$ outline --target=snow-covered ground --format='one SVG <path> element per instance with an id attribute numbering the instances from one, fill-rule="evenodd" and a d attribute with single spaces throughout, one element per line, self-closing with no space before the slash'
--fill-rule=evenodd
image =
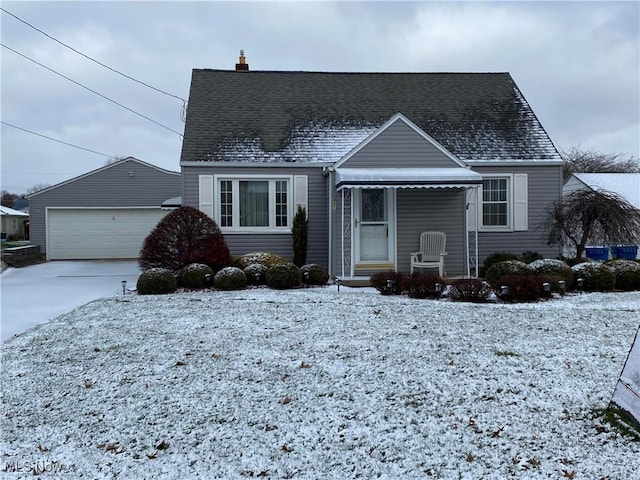
<path id="1" fill-rule="evenodd" d="M 576 295 L 537 304 L 481 305 L 382 296 L 370 289 L 340 289 L 332 287 L 278 292 L 262 289 L 228 292 L 184 293 L 166 296 L 119 295 L 97 300 L 2 343 L 1 468 L 6 478 L 32 478 L 32 473 L 43 470 L 42 478 L 86 479 L 299 478 L 309 479 L 388 478 L 502 479 L 515 478 L 640 479 L 640 443 L 619 434 L 595 415 L 594 410 L 607 406 L 640 320 L 640 292 Z"/>

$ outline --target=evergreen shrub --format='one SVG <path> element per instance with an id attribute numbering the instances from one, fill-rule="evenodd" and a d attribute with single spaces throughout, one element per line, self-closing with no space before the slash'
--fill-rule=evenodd
<path id="1" fill-rule="evenodd" d="M 213 279 L 214 271 L 207 265 L 199 263 L 193 263 L 182 268 L 178 273 L 177 278 L 177 282 L 179 286 L 190 289 L 201 289 L 207 287 L 207 275 L 212 276 L 209 278 Z"/>
<path id="2" fill-rule="evenodd" d="M 619 259 L 606 262 L 605 265 L 613 271 L 615 278 L 615 287 L 617 290 L 628 291 L 640 290 L 640 263 L 632 260 Z"/>
<path id="3" fill-rule="evenodd" d="M 247 281 L 244 271 L 236 267 L 225 267 L 216 273 L 213 280 L 215 287 L 221 290 L 237 290 L 245 288 Z"/>
<path id="4" fill-rule="evenodd" d="M 177 281 L 172 271 L 168 269 L 156 267 L 144 271 L 139 277 L 137 281 L 137 290 L 138 294 L 142 295 L 165 294 L 174 292 L 177 288 Z"/>
<path id="5" fill-rule="evenodd" d="M 526 275 L 531 273 L 531 270 L 526 263 L 518 260 L 506 260 L 493 264 L 487 271 L 485 277 L 488 282 L 495 288 L 495 282 L 502 277 L 509 275 Z"/>
<path id="6" fill-rule="evenodd" d="M 584 262 L 571 267 L 574 273 L 574 281 L 577 281 L 578 278 L 582 278 L 584 282 L 582 289 L 586 291 L 600 291 L 602 292 L 614 290 L 616 283 L 616 277 L 613 271 L 603 263 L 597 262 Z"/>
<path id="7" fill-rule="evenodd" d="M 250 265 L 256 263 L 263 265 L 268 268 L 280 264 L 288 263 L 287 259 L 277 254 L 266 252 L 251 252 L 238 257 L 234 263 L 235 266 L 243 270 Z"/>
<path id="8" fill-rule="evenodd" d="M 303 279 L 306 272 L 309 274 L 309 285 L 326 285 L 330 277 L 327 271 L 321 266 L 317 264 L 306 264 L 301 267 L 301 274 Z"/>
<path id="9" fill-rule="evenodd" d="M 269 268 L 268 269 L 265 276 L 265 281 L 267 286 L 274 289 L 290 289 L 298 287 L 301 282 L 301 271 L 294 263 L 285 263 L 283 264 L 277 264 Z"/>
<path id="10" fill-rule="evenodd" d="M 574 273 L 570 266 L 561 260 L 553 259 L 540 259 L 529 263 L 529 267 L 534 274 L 547 277 L 553 291 L 556 292 L 560 292 L 561 290 L 559 282 L 564 280 L 566 290 L 571 290 L 573 287 L 574 277 Z"/>
<path id="11" fill-rule="evenodd" d="M 247 282 L 250 285 L 264 285 L 266 272 L 268 269 L 265 265 L 258 263 L 253 263 L 244 268 L 244 272 L 246 276 Z"/>

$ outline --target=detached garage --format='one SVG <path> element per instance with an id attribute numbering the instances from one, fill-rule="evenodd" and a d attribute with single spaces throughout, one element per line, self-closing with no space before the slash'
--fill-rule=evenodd
<path id="1" fill-rule="evenodd" d="M 163 205 L 167 199 L 178 197 L 181 193 L 180 173 L 162 169 L 134 158 L 129 157 L 65 182 L 40 191 L 30 196 L 31 234 L 32 243 L 40 246 L 48 260 L 102 259 L 126 259 L 137 258 L 144 239 L 157 224 L 170 210 Z"/>

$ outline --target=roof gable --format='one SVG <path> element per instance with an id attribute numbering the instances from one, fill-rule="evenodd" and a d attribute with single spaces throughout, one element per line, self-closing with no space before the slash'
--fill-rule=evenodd
<path id="1" fill-rule="evenodd" d="M 243 72 L 197 69 L 193 71 L 181 161 L 276 162 L 337 162 L 399 111 L 444 148 L 463 162 L 536 160 L 557 162 L 561 160 L 550 139 L 508 73 L 343 73 L 251 71 Z"/>
<path id="2" fill-rule="evenodd" d="M 465 167 L 466 165 L 449 152 L 441 145 L 418 127 L 401 113 L 396 113 L 393 117 L 362 142 L 338 162 L 334 167 L 358 167 L 375 166 L 412 167 Z"/>
<path id="3" fill-rule="evenodd" d="M 640 173 L 575 173 L 571 175 L 584 185 L 595 190 L 604 190 L 616 193 L 626 199 L 633 206 L 640 209 Z"/>
<path id="4" fill-rule="evenodd" d="M 120 168 L 127 164 L 136 164 L 143 167 L 153 169 L 166 174 L 180 176 L 180 172 L 174 172 L 166 170 L 133 157 L 127 157 L 86 173 L 38 191 L 29 195 L 28 198 L 32 198 L 69 184 L 73 183 L 94 175 L 116 168 Z"/>

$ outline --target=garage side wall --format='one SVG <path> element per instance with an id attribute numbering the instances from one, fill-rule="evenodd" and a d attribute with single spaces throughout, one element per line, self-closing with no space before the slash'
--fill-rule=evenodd
<path id="1" fill-rule="evenodd" d="M 47 237 L 46 210 L 50 207 L 83 208 L 119 208 L 160 207 L 163 201 L 181 195 L 181 175 L 176 172 L 171 172 L 134 160 L 124 160 L 52 187 L 30 197 L 30 227 L 31 243 L 40 246 L 43 253 L 47 251 Z"/>

